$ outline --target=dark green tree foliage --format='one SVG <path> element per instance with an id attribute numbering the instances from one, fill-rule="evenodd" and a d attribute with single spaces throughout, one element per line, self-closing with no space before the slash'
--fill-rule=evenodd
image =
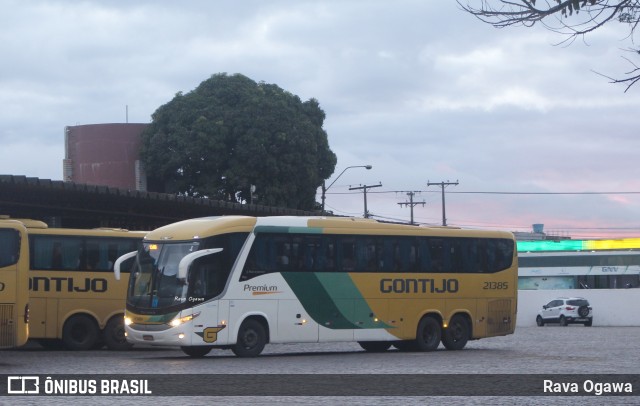
<path id="1" fill-rule="evenodd" d="M 315 99 L 305 101 L 273 84 L 258 83 L 242 75 L 215 74 L 188 94 L 178 93 L 170 102 L 158 108 L 152 116 L 152 122 L 142 135 L 141 157 L 146 167 L 150 190 L 214 199 L 250 202 L 250 185 L 256 185 L 257 204 L 308 210 L 316 208 L 315 191 L 334 171 L 337 156 L 329 149 L 327 134 L 322 128 L 325 114 Z"/>

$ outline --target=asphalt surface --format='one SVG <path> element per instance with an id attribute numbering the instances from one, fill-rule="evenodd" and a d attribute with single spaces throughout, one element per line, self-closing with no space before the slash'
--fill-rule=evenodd
<path id="1" fill-rule="evenodd" d="M 463 351 L 448 351 L 441 346 L 437 351 L 428 353 L 401 352 L 393 349 L 383 353 L 368 353 L 362 350 L 357 343 L 336 343 L 267 345 L 262 355 L 256 358 L 243 359 L 235 357 L 231 351 L 215 350 L 202 359 L 191 359 L 176 348 L 158 348 L 148 347 L 119 352 L 100 350 L 79 352 L 46 350 L 34 343 L 17 350 L 0 351 L 0 374 L 16 375 L 80 374 L 90 377 L 96 374 L 128 375 L 133 374 L 370 374 L 500 374 L 515 375 L 522 374 L 563 375 L 579 374 L 587 378 L 601 374 L 640 374 L 640 364 L 637 357 L 640 327 L 584 327 L 576 324 L 566 327 L 548 325 L 543 327 L 518 328 L 514 335 L 470 341 Z M 638 398 L 622 397 L 585 397 L 502 397 L 445 397 L 448 404 L 573 404 L 577 401 L 584 404 L 640 404 Z M 345 398 L 319 397 L 274 397 L 254 399 L 249 388 L 247 397 L 225 397 L 229 404 L 262 404 L 267 403 L 304 404 L 344 404 Z M 427 400 L 419 397 L 360 397 L 348 397 L 348 404 L 395 404 L 400 400 L 406 404 L 424 404 Z M 170 398 L 172 402 L 163 402 L 153 397 L 124 398 L 131 404 L 186 404 L 210 404 L 208 397 Z M 48 404 L 86 404 L 86 397 L 49 397 Z M 0 404 L 38 404 L 33 397 L 3 397 L 0 393 Z M 105 397 L 92 398 L 91 404 L 110 404 Z"/>

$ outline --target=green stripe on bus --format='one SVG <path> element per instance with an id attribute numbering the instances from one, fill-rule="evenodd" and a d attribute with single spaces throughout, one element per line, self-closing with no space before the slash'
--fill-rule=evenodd
<path id="1" fill-rule="evenodd" d="M 282 275 L 313 320 L 320 325 L 333 329 L 391 328 L 395 328 L 381 321 L 375 321 L 373 311 L 354 283 L 348 273 L 303 273 L 287 272 Z"/>
<path id="2" fill-rule="evenodd" d="M 316 276 L 334 302 L 348 320 L 359 328 L 394 328 L 380 321 L 376 322 L 373 318 L 374 313 L 348 273 L 317 273 Z"/>
<path id="3" fill-rule="evenodd" d="M 332 329 L 354 329 L 359 328 L 345 317 L 341 310 L 319 280 L 316 273 L 284 272 L 281 274 L 305 309 L 313 320 L 320 325 Z"/>

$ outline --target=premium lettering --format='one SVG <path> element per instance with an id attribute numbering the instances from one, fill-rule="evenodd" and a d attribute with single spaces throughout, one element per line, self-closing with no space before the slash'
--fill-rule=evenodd
<path id="1" fill-rule="evenodd" d="M 259 292 L 276 292 L 278 291 L 278 287 L 273 285 L 269 286 L 265 284 L 266 285 L 255 285 L 245 284 L 243 288 L 244 291 Z"/>

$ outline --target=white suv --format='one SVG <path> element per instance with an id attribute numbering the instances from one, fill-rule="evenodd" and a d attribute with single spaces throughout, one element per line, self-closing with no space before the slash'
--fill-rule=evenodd
<path id="1" fill-rule="evenodd" d="M 561 326 L 566 326 L 571 323 L 580 323 L 586 326 L 592 326 L 593 316 L 592 308 L 586 299 L 578 297 L 573 297 L 569 298 L 563 297 L 551 301 L 540 310 L 536 318 L 536 322 L 538 326 L 544 326 L 545 323 L 560 323 Z"/>

